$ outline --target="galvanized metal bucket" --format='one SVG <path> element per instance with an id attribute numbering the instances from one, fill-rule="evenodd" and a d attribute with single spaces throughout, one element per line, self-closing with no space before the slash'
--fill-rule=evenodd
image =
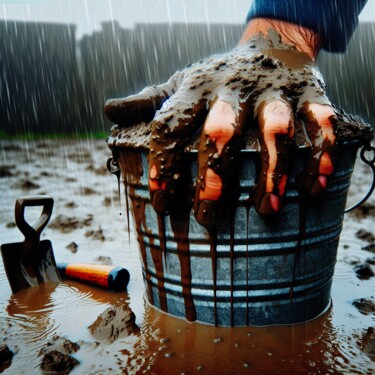
<path id="1" fill-rule="evenodd" d="M 151 206 L 148 188 L 148 155 L 145 149 L 132 150 L 121 147 L 111 147 L 118 160 L 127 195 L 130 199 L 140 248 L 147 299 L 154 306 L 172 315 L 190 320 L 223 326 L 288 324 L 307 321 L 321 314 L 331 305 L 330 293 L 340 233 L 342 228 L 347 194 L 359 144 L 351 142 L 340 147 L 333 179 L 325 196 L 306 206 L 297 188 L 296 177 L 304 166 L 304 156 L 292 172 L 282 211 L 277 216 L 268 218 L 258 215 L 254 208 L 247 205 L 250 190 L 255 184 L 257 157 L 255 152 L 245 151 L 241 152 L 240 183 L 240 193 L 233 225 L 225 221 L 218 223 L 217 237 L 214 252 L 209 234 L 206 229 L 197 223 L 191 210 L 185 217 L 159 217 Z M 196 154 L 191 153 L 191 176 L 197 176 Z M 375 173 L 374 162 L 364 159 Z M 365 198 L 372 194 L 374 184 Z"/>

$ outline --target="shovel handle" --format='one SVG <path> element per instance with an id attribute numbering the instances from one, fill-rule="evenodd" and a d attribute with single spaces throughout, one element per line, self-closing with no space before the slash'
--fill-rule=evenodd
<path id="1" fill-rule="evenodd" d="M 129 272 L 125 268 L 107 265 L 72 263 L 59 263 L 56 265 L 61 276 L 85 282 L 117 291 L 121 291 L 125 290 L 129 282 L 130 276 Z"/>
<path id="2" fill-rule="evenodd" d="M 40 236 L 42 231 L 45 227 L 50 219 L 53 207 L 54 200 L 51 196 L 43 195 L 36 195 L 34 196 L 29 196 L 21 197 L 16 199 L 15 208 L 15 218 L 16 224 L 19 229 L 25 236 L 25 240 L 39 242 Z M 42 212 L 39 218 L 34 225 L 30 225 L 25 218 L 25 208 L 30 206 L 42 206 L 43 208 Z"/>

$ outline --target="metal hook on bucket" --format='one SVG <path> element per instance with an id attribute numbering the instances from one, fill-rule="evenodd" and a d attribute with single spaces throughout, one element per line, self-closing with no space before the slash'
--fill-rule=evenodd
<path id="1" fill-rule="evenodd" d="M 345 209 L 344 213 L 347 213 L 357 208 L 369 198 L 373 192 L 375 188 L 375 147 L 370 144 L 367 144 L 362 147 L 360 154 L 360 156 L 362 160 L 365 164 L 369 165 L 373 173 L 372 178 L 372 183 L 370 188 L 366 195 L 358 202 L 352 206 L 346 209 Z M 373 154 L 372 158 L 367 158 L 365 153 L 367 152 L 372 152 Z"/>
<path id="2" fill-rule="evenodd" d="M 115 157 L 112 157 L 107 160 L 107 164 L 106 165 L 109 172 L 116 175 L 119 179 L 120 174 L 121 174 L 118 161 Z"/>
<path id="3" fill-rule="evenodd" d="M 113 157 L 112 157 L 107 160 L 107 168 L 109 172 L 115 175 L 116 175 L 118 183 L 118 195 L 120 207 L 120 215 L 122 215 L 121 210 L 121 198 L 120 183 L 121 171 L 118 159 L 117 158 L 113 152 Z M 130 240 L 129 211 L 129 206 L 127 188 L 127 182 L 125 178 L 123 181 L 125 185 L 125 194 L 126 212 L 128 228 L 128 232 L 129 242 L 130 244 Z"/>
<path id="4" fill-rule="evenodd" d="M 119 163 L 116 157 L 115 156 L 108 158 L 106 166 L 109 172 L 113 174 L 117 177 L 118 189 L 118 196 L 120 207 L 120 215 L 122 215 L 121 210 L 121 200 L 120 183 L 121 169 L 120 171 Z"/>

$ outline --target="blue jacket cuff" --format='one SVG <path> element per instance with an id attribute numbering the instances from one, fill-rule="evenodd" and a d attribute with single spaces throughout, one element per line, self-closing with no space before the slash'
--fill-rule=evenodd
<path id="1" fill-rule="evenodd" d="M 344 52 L 349 41 L 358 23 L 358 16 L 368 0 L 254 0 L 252 4 L 246 20 L 249 21 L 255 18 L 265 18 L 278 19 L 300 25 L 311 29 L 319 33 L 321 40 L 321 48 L 333 52 Z"/>

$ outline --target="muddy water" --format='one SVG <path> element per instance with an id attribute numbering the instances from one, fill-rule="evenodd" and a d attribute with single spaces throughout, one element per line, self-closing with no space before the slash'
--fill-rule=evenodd
<path id="1" fill-rule="evenodd" d="M 87 141 L 77 142 L 61 141 L 13 144 L 1 142 L 0 215 L 0 243 L 22 242 L 22 235 L 12 226 L 14 199 L 21 195 L 47 193 L 55 198 L 55 206 L 51 221 L 41 237 L 51 239 L 57 261 L 110 263 L 125 267 L 130 271 L 131 279 L 126 293 L 107 292 L 102 289 L 67 280 L 60 284 L 47 284 L 11 295 L 3 267 L 0 263 L 0 336 L 15 354 L 11 363 L 0 368 L 5 374 L 41 373 L 39 351 L 56 335 L 65 337 L 81 346 L 72 356 L 81 362 L 72 372 L 77 374 L 124 373 L 145 373 L 166 374 L 197 373 L 234 374 L 243 373 L 288 374 L 351 373 L 366 374 L 375 372 L 374 362 L 361 349 L 361 336 L 369 326 L 374 326 L 374 315 L 363 315 L 352 304 L 353 299 L 375 297 L 375 277 L 361 280 L 355 276 L 354 267 L 374 258 L 374 253 L 360 249 L 371 243 L 371 238 L 355 235 L 360 229 L 369 232 L 374 228 L 374 210 L 370 207 L 345 216 L 332 290 L 332 306 L 324 315 L 310 322 L 292 326 L 267 327 L 221 328 L 188 322 L 161 313 L 145 303 L 140 257 L 134 233 L 131 229 L 129 242 L 125 215 L 120 215 L 116 179 L 105 171 L 104 163 L 109 153 L 104 141 Z M 130 333 L 125 329 L 115 338 L 110 335 L 95 335 L 90 328 L 100 315 L 109 308 L 118 306 L 134 311 L 137 327 Z M 356 173 L 350 193 L 349 200 L 354 201 L 365 192 L 370 179 L 366 169 L 357 163 Z M 37 217 L 38 211 L 27 212 L 31 221 Z"/>

